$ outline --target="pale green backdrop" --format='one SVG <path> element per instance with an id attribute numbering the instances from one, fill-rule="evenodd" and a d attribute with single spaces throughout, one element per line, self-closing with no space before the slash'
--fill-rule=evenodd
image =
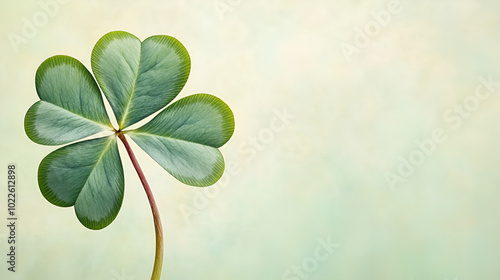
<path id="1" fill-rule="evenodd" d="M 491 0 L 427 1 L 320 1 L 180 0 L 174 1 L 32 0 L 28 1 L 3 1 L 0 5 L 0 176 L 0 279 L 71 279 L 142 280 L 150 277 L 154 255 L 154 232 L 149 206 L 137 176 L 121 145 L 127 188 L 121 212 L 111 226 L 99 231 L 88 230 L 79 223 L 72 208 L 62 209 L 47 202 L 39 192 L 36 176 L 40 160 L 55 148 L 36 145 L 25 136 L 23 125 L 25 111 L 38 99 L 34 87 L 34 73 L 42 61 L 55 54 L 71 55 L 90 67 L 90 53 L 97 40 L 108 31 L 125 30 L 143 39 L 161 33 L 176 37 L 188 48 L 192 61 L 191 76 L 179 97 L 201 92 L 213 93 L 228 103 L 235 115 L 236 129 L 233 137 L 222 149 L 228 169 L 219 183 L 207 189 L 184 186 L 135 146 L 139 160 L 151 184 L 162 215 L 166 246 L 162 279 L 370 280 L 500 280 L 500 129 L 500 18 L 500 2 Z M 7 207 L 6 174 L 8 162 L 18 164 L 17 251 L 16 273 L 7 271 Z"/>

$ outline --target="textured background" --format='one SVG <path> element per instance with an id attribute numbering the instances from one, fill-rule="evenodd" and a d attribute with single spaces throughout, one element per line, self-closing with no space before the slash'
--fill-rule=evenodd
<path id="1" fill-rule="evenodd" d="M 312 1 L 186 0 L 162 1 L 33 0 L 27 1 L 3 1 L 0 5 L 0 168 L 5 175 L 8 163 L 17 163 L 19 172 L 18 203 L 18 264 L 16 274 L 7 271 L 7 227 L 0 227 L 0 279 L 94 279 L 121 280 L 149 279 L 154 256 L 154 233 L 150 209 L 139 181 L 127 157 L 122 157 L 126 174 L 126 192 L 121 212 L 110 226 L 97 232 L 86 229 L 77 220 L 72 209 L 53 206 L 41 196 L 35 179 L 40 159 L 56 148 L 37 145 L 26 137 L 23 127 L 24 113 L 38 99 L 34 87 L 34 73 L 43 60 L 58 53 L 73 56 L 90 68 L 90 53 L 96 41 L 108 31 L 125 30 L 143 39 L 159 33 L 176 37 L 188 48 L 192 61 L 191 76 L 179 97 L 201 92 L 213 93 L 228 103 L 236 116 L 235 136 L 222 148 L 228 169 L 220 182 L 206 190 L 182 185 L 137 148 L 137 154 L 152 187 L 162 215 L 166 246 L 162 279 L 328 279 L 363 280 L 367 279 L 486 280 L 500 279 L 500 211 L 499 132 L 500 80 L 500 2 L 491 0 L 424 1 Z M 6 178 L 0 180 L 0 225 L 7 223 Z M 493 81 L 488 88 L 481 85 L 480 79 Z M 326 242 L 334 243 L 326 251 L 321 245 Z"/>

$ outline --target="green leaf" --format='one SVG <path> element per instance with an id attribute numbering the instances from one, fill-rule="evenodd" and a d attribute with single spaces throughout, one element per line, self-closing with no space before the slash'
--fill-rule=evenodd
<path id="1" fill-rule="evenodd" d="M 190 70 L 190 59 L 187 51 L 181 43 L 173 37 L 161 35 L 149 37 L 142 42 L 135 36 L 126 32 L 116 31 L 104 35 L 96 44 L 93 50 L 91 61 L 93 71 L 116 116 L 120 130 L 139 121 L 162 108 L 172 101 L 181 90 L 187 81 Z"/>
<path id="2" fill-rule="evenodd" d="M 25 129 L 29 138 L 37 143 L 47 145 L 59 145 L 78 140 L 104 130 L 109 130 L 112 126 L 107 115 L 99 88 L 89 71 L 77 60 L 71 57 L 58 55 L 47 59 L 40 66 L 37 71 L 35 81 L 37 92 L 41 100 L 30 107 L 25 118 Z"/>
<path id="3" fill-rule="evenodd" d="M 111 223 L 117 215 L 122 203 L 124 192 L 124 177 L 122 165 L 118 150 L 115 135 L 76 143 L 58 149 L 46 156 L 39 165 L 38 180 L 41 192 L 48 201 L 55 205 L 63 207 L 74 206 L 77 217 L 84 226 L 91 229 L 102 229 Z"/>
<path id="4" fill-rule="evenodd" d="M 173 176 L 185 184 L 196 186 L 207 186 L 213 184 L 222 176 L 224 168 L 224 160 L 218 148 L 228 141 L 234 130 L 234 117 L 229 107 L 222 101 L 216 97 L 208 94 L 197 94 L 183 98 L 164 109 L 158 115 L 145 125 L 128 133 L 135 142 Z"/>

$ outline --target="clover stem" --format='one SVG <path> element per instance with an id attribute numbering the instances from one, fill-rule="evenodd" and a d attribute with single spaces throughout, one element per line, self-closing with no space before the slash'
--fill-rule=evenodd
<path id="1" fill-rule="evenodd" d="M 151 190 L 143 172 L 127 140 L 122 132 L 118 130 L 115 132 L 123 143 L 143 186 L 149 201 L 151 208 L 155 227 L 156 243 L 156 247 L 155 258 L 151 280 L 159 280 L 161 275 L 162 266 L 163 260 L 163 234 L 161 222 L 159 212 Z"/>

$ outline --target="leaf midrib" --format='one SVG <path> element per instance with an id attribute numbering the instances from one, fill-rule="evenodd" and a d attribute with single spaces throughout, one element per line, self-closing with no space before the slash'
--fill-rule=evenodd
<path id="1" fill-rule="evenodd" d="M 97 160 L 89 173 L 89 174 L 85 180 L 85 182 L 82 187 L 76 199 L 75 200 L 75 205 L 78 200 L 85 187 L 86 187 L 89 180 L 89 179 L 94 172 L 96 167 L 101 161 L 104 155 L 107 151 L 109 147 L 114 141 L 113 140 L 115 139 L 110 138 L 107 143 L 106 146 L 103 150 L 99 156 L 98 160 Z"/>
<path id="2" fill-rule="evenodd" d="M 126 122 L 129 112 L 133 97 L 134 97 L 136 90 L 136 86 L 139 75 L 142 58 L 142 41 L 141 44 L 139 56 L 139 63 L 138 63 L 134 81 L 131 90 L 129 94 L 130 95 L 126 105 L 126 107 L 123 113 L 122 118 L 122 119 L 119 125 L 119 129 L 123 129 L 124 127 L 124 123 Z M 130 66 L 126 59 L 125 58 L 125 62 Z"/>
<path id="3" fill-rule="evenodd" d="M 111 128 L 104 124 L 91 119 L 79 114 L 74 112 L 70 110 L 57 105 L 51 102 L 43 100 L 39 100 L 42 102 L 46 102 L 44 103 L 50 104 L 50 105 L 63 110 L 70 113 L 74 115 L 82 118 L 90 122 L 98 125 L 104 128 Z"/>
<path id="4" fill-rule="evenodd" d="M 130 134 L 137 134 L 135 135 L 141 134 L 151 136 L 156 136 L 162 138 L 166 138 L 184 142 L 199 145 L 213 148 L 217 149 L 220 147 L 217 147 L 209 145 L 196 142 L 178 138 L 173 137 L 169 136 L 160 135 L 151 133 L 142 132 L 134 131 L 130 131 Z"/>

